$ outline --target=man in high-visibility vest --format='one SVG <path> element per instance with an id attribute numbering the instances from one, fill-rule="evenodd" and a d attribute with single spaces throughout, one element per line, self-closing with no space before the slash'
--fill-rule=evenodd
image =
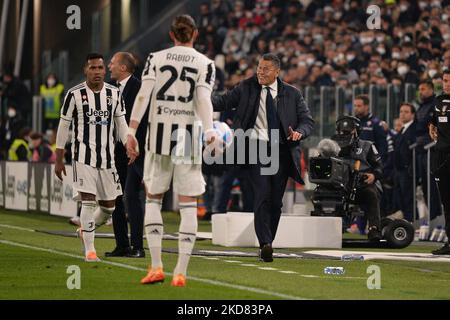
<path id="1" fill-rule="evenodd" d="M 40 94 L 43 99 L 44 117 L 45 129 L 57 129 L 59 121 L 60 112 L 61 106 L 61 99 L 64 89 L 64 85 L 58 82 L 58 80 L 55 74 L 52 73 L 47 76 L 45 83 L 40 86 Z"/>
<path id="2" fill-rule="evenodd" d="M 32 155 L 31 151 L 30 151 L 28 139 L 29 141 L 29 137 L 32 131 L 31 129 L 26 127 L 20 130 L 18 138 L 14 140 L 9 150 L 8 155 L 8 161 L 29 161 Z"/>

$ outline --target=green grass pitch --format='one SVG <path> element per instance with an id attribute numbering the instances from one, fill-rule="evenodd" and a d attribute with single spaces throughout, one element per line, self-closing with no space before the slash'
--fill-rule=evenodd
<path id="1" fill-rule="evenodd" d="M 67 223 L 67 219 L 32 213 L 23 213 L 0 210 L 0 299 L 87 300 L 121 299 L 140 300 L 248 300 L 335 299 L 450 299 L 450 264 L 434 262 L 376 261 L 340 261 L 309 259 L 275 259 L 274 263 L 265 264 L 254 258 L 204 257 L 192 256 L 188 271 L 188 283 L 186 288 L 174 288 L 170 287 L 171 275 L 176 263 L 177 254 L 163 253 L 163 260 L 167 277 L 163 284 L 148 286 L 139 285 L 139 281 L 145 275 L 149 260 L 148 250 L 146 259 L 121 259 L 104 258 L 104 252 L 114 249 L 114 239 L 96 239 L 96 249 L 103 262 L 87 264 L 83 261 L 80 240 L 34 232 L 31 230 L 64 230 L 73 232 L 75 228 Z M 371 265 L 378 265 L 381 271 L 381 290 L 371 290 L 367 289 L 367 268 Z M 81 290 L 71 290 L 67 289 L 67 281 L 70 276 L 67 272 L 68 266 L 79 266 L 81 273 Z M 164 213 L 165 232 L 174 233 L 178 230 L 179 216 L 174 213 Z M 323 271 L 326 266 L 344 267 L 346 272 L 343 276 L 325 275 Z M 208 241 L 198 241 L 195 249 L 224 250 Z M 406 248 L 402 252 L 429 252 L 435 247 L 423 245 Z M 199 231 L 210 232 L 211 223 L 200 221 Z M 164 241 L 162 245 L 166 248 L 177 248 L 177 241 Z M 300 253 L 306 249 L 275 251 L 277 252 Z M 227 250 L 256 251 L 248 248 L 227 248 Z M 111 227 L 104 227 L 98 232 L 112 232 Z"/>

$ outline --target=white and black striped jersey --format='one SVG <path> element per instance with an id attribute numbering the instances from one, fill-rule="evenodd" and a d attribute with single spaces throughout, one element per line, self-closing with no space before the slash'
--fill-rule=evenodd
<path id="1" fill-rule="evenodd" d="M 169 49 L 150 54 L 143 72 L 142 80 L 155 80 L 153 92 L 150 103 L 149 124 L 146 147 L 147 151 L 162 155 L 173 155 L 185 157 L 189 157 L 201 151 L 202 144 L 201 139 L 202 128 L 200 119 L 196 113 L 196 88 L 203 86 L 212 91 L 215 80 L 215 67 L 214 62 L 193 48 L 181 46 L 175 46 Z"/>
<path id="2" fill-rule="evenodd" d="M 124 117 L 126 112 L 122 98 L 120 96 L 119 89 L 111 85 L 105 83 L 102 90 L 97 93 L 92 91 L 85 82 L 74 87 L 68 91 L 61 112 L 61 121 L 65 121 L 72 122 L 73 127 L 72 144 L 72 160 L 81 163 L 97 168 L 106 169 L 114 168 L 114 153 L 115 139 L 113 133 L 115 126 L 114 118 L 119 117 Z"/>

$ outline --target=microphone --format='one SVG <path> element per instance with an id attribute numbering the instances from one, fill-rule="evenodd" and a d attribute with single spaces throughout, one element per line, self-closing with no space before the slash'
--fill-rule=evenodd
<path id="1" fill-rule="evenodd" d="M 323 139 L 318 145 L 317 149 L 318 148 L 320 156 L 323 157 L 327 158 L 332 157 L 336 157 L 338 156 L 341 149 L 336 141 L 329 139 Z"/>

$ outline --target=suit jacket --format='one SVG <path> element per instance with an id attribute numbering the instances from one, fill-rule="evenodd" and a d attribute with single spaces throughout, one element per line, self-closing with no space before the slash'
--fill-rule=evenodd
<path id="1" fill-rule="evenodd" d="M 122 97 L 125 105 L 126 113 L 126 120 L 129 125 L 130 119 L 133 106 L 138 93 L 141 87 L 141 81 L 133 75 L 132 75 L 122 92 Z M 136 160 L 136 164 L 143 166 L 144 158 L 145 143 L 147 130 L 148 109 L 145 115 L 144 114 L 143 120 L 139 126 L 136 135 L 136 137 L 139 143 L 140 155 Z M 122 144 L 118 143 L 116 147 L 116 161 L 122 164 L 126 162 L 127 164 L 128 160 L 126 155 L 126 151 Z"/>
<path id="2" fill-rule="evenodd" d="M 234 110 L 235 114 L 233 121 L 233 129 L 243 129 L 244 131 L 254 128 L 256 121 L 260 105 L 260 98 L 262 87 L 255 76 L 243 81 L 232 90 L 221 96 L 214 96 L 212 100 L 213 101 L 214 111 L 219 112 Z M 306 138 L 311 134 L 314 125 L 314 121 L 302 95 L 298 89 L 278 79 L 278 97 L 274 100 L 281 125 L 280 129 L 284 130 L 285 137 L 289 136 L 289 126 L 303 135 L 302 139 Z M 300 142 L 288 142 L 292 157 L 296 170 L 291 175 L 297 182 L 302 183 L 301 174 L 301 153 Z"/>
<path id="3" fill-rule="evenodd" d="M 408 128 L 404 133 L 398 134 L 395 140 L 394 157 L 394 162 L 396 170 L 407 170 L 411 168 L 412 164 L 412 152 L 408 147 L 416 142 L 416 122 L 414 121 Z"/>

